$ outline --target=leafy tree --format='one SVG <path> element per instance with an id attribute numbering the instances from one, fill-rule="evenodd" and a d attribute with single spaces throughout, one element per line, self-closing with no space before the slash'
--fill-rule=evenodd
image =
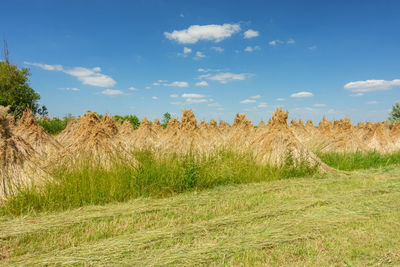
<path id="1" fill-rule="evenodd" d="M 171 114 L 167 112 L 163 114 L 162 125 L 161 123 L 162 127 L 166 128 L 166 127 L 168 123 L 171 119 Z"/>
<path id="2" fill-rule="evenodd" d="M 11 64 L 6 60 L 5 62 L 1 61 L 0 64 L 0 105 L 6 106 L 10 106 L 10 111 L 15 117 L 19 118 L 28 105 L 34 114 L 38 114 L 43 116 L 47 115 L 47 109 L 45 106 L 39 107 L 38 100 L 40 99 L 40 95 L 31 88 L 28 83 L 30 74 L 29 69 L 25 68 L 20 69 L 16 66 Z"/>
<path id="3" fill-rule="evenodd" d="M 390 114 L 389 121 L 393 123 L 395 123 L 399 121 L 400 121 L 400 102 L 397 102 L 393 107 L 391 112 Z"/>

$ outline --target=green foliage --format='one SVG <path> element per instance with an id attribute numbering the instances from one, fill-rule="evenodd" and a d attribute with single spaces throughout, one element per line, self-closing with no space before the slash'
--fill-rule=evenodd
<path id="1" fill-rule="evenodd" d="M 38 100 L 40 99 L 40 95 L 31 88 L 28 83 L 28 77 L 30 76 L 29 69 L 25 68 L 20 69 L 16 66 L 5 62 L 0 62 L 0 105 L 6 106 L 10 106 L 10 111 L 16 118 L 20 117 L 28 105 L 34 114 L 45 115 L 47 114 L 47 109 L 45 106 L 39 107 Z"/>
<path id="2" fill-rule="evenodd" d="M 393 107 L 391 112 L 390 115 L 389 120 L 391 123 L 395 123 L 399 121 L 400 121 L 400 102 L 397 102 Z"/>
<path id="3" fill-rule="evenodd" d="M 316 174 L 317 169 L 301 162 L 295 167 L 284 166 L 280 167 L 258 164 L 251 154 L 242 154 L 224 150 L 208 156 L 195 156 L 191 154 L 184 155 L 175 153 L 161 157 L 159 153 L 148 150 L 134 152 L 135 157 L 138 162 L 137 166 L 132 166 L 130 162 L 113 162 L 109 168 L 89 160 L 72 166 L 64 166 L 54 169 L 51 173 L 54 179 L 39 190 L 34 186 L 17 192 L 15 196 L 9 199 L 0 210 L 0 214 L 18 215 L 36 211 L 42 211 L 61 210 L 88 205 L 97 205 L 117 201 L 119 202 L 142 196 L 164 197 L 183 192 L 210 188 L 220 185 L 247 183 L 273 180 L 294 177 L 299 177 Z"/>
<path id="4" fill-rule="evenodd" d="M 121 123 L 121 124 L 126 120 L 128 120 L 131 124 L 134 129 L 138 129 L 138 128 L 140 125 L 140 121 L 138 117 L 134 115 L 122 116 L 118 115 L 114 115 L 113 117 L 115 120 L 116 121 Z"/>
<path id="5" fill-rule="evenodd" d="M 325 153 L 317 153 L 318 156 L 323 162 L 332 167 L 341 170 L 352 170 L 374 168 L 384 167 L 396 164 L 400 164 L 400 150 L 394 153 L 388 154 L 381 154 L 377 152 L 361 152 L 359 151 L 354 153 L 333 152 Z"/>
<path id="6" fill-rule="evenodd" d="M 163 117 L 161 125 L 164 128 L 166 128 L 168 123 L 171 119 L 171 114 L 167 112 L 163 114 Z"/>
<path id="7" fill-rule="evenodd" d="M 67 116 L 61 119 L 57 117 L 51 118 L 43 118 L 37 121 L 38 125 L 42 126 L 49 134 L 53 134 L 54 135 L 59 133 L 63 131 L 66 127 L 68 123 L 68 122 L 72 117 L 69 115 L 67 115 Z"/>

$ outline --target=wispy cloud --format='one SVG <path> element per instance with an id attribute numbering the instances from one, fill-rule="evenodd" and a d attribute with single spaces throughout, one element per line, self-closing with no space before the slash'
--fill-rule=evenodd
<path id="1" fill-rule="evenodd" d="M 276 39 L 278 40 L 273 40 L 268 43 L 269 45 L 274 46 L 278 45 L 283 43 L 283 41 Z"/>
<path id="2" fill-rule="evenodd" d="M 256 101 L 257 100 L 250 99 L 246 99 L 239 102 L 242 104 L 244 104 L 255 103 Z"/>
<path id="3" fill-rule="evenodd" d="M 311 50 L 311 51 L 316 49 L 318 47 L 315 45 L 313 45 L 307 48 L 310 50 Z"/>
<path id="4" fill-rule="evenodd" d="M 209 85 L 207 81 L 199 81 L 201 82 L 197 82 L 195 85 L 199 87 L 205 87 Z"/>
<path id="5" fill-rule="evenodd" d="M 101 93 L 101 94 L 111 96 L 120 95 L 124 94 L 124 92 L 120 90 L 108 89 L 104 90 Z"/>
<path id="6" fill-rule="evenodd" d="M 251 52 L 262 49 L 258 46 L 248 46 L 243 50 L 246 52 Z"/>
<path id="7" fill-rule="evenodd" d="M 180 96 L 177 94 L 171 94 L 170 97 L 173 98 L 177 98 Z"/>
<path id="8" fill-rule="evenodd" d="M 180 87 L 182 88 L 187 87 L 189 86 L 188 82 L 182 81 L 175 81 L 173 82 L 168 84 L 166 83 L 162 84 L 163 86 L 170 87 Z"/>
<path id="9" fill-rule="evenodd" d="M 199 51 L 197 51 L 194 57 L 193 58 L 193 59 L 198 60 L 206 57 L 204 53 Z"/>
<path id="10" fill-rule="evenodd" d="M 197 98 L 195 99 L 191 98 L 187 98 L 186 101 L 188 103 L 206 103 L 209 101 L 206 99 L 197 99 Z"/>
<path id="11" fill-rule="evenodd" d="M 295 42 L 295 40 L 291 39 L 290 38 L 287 42 L 287 44 L 294 44 Z"/>
<path id="12" fill-rule="evenodd" d="M 62 65 L 53 65 L 38 63 L 24 62 L 25 65 L 29 65 L 39 67 L 45 70 L 54 71 L 62 71 L 64 70 Z"/>
<path id="13" fill-rule="evenodd" d="M 263 102 L 261 103 L 256 107 L 261 108 L 267 108 L 267 103 Z"/>
<path id="14" fill-rule="evenodd" d="M 153 101 L 154 100 L 158 100 L 158 97 L 156 96 L 152 96 Z"/>
<path id="15" fill-rule="evenodd" d="M 285 98 L 277 98 L 276 101 L 280 102 L 285 101 Z"/>
<path id="16" fill-rule="evenodd" d="M 60 90 L 71 91 L 79 91 L 79 88 L 74 88 L 76 87 L 72 88 L 59 88 Z"/>
<path id="17" fill-rule="evenodd" d="M 293 98 L 306 98 L 313 97 L 313 94 L 310 92 L 303 92 L 305 91 L 301 92 L 295 93 L 290 96 Z"/>
<path id="18" fill-rule="evenodd" d="M 370 105 L 374 105 L 379 104 L 382 102 L 374 101 L 369 101 L 364 104 Z"/>
<path id="19" fill-rule="evenodd" d="M 39 67 L 45 70 L 54 71 L 60 71 L 77 78 L 80 81 L 84 84 L 93 86 L 102 87 L 113 87 L 116 83 L 114 79 L 107 75 L 100 73 L 102 68 L 97 67 L 90 69 L 82 67 L 75 67 L 70 69 L 66 69 L 61 65 L 53 65 L 38 63 L 24 62 L 25 65 L 29 65 Z"/>
<path id="20" fill-rule="evenodd" d="M 396 86 L 400 86 L 400 79 L 395 79 L 390 81 L 384 80 L 370 80 L 360 81 L 350 82 L 344 85 L 344 88 L 352 92 L 361 93 L 376 91 L 380 91 L 389 90 Z"/>
<path id="21" fill-rule="evenodd" d="M 211 24 L 209 25 L 193 25 L 183 30 L 175 30 L 171 32 L 164 32 L 164 36 L 168 39 L 176 41 L 182 44 L 192 44 L 196 43 L 201 40 L 207 40 L 211 41 L 218 42 L 230 37 L 234 34 L 239 32 L 241 29 L 239 24 L 225 24 L 221 25 Z"/>
<path id="22" fill-rule="evenodd" d="M 253 95 L 255 96 L 250 96 L 250 98 L 255 99 L 260 99 L 261 97 L 261 95 Z"/>
<path id="23" fill-rule="evenodd" d="M 248 30 L 244 32 L 244 37 L 245 39 L 249 39 L 252 38 L 257 37 L 259 36 L 259 32 L 251 29 Z"/>
<path id="24" fill-rule="evenodd" d="M 132 87 L 127 88 L 132 91 L 134 91 L 138 90 L 138 89 L 132 86 Z"/>
<path id="25" fill-rule="evenodd" d="M 250 77 L 254 76 L 254 74 L 245 73 L 241 73 L 237 74 L 228 72 L 222 72 L 214 75 L 210 74 L 207 74 L 201 75 L 197 78 L 202 79 L 206 79 L 221 82 L 219 83 L 225 84 L 232 81 L 241 81 L 245 80 Z"/>
<path id="26" fill-rule="evenodd" d="M 225 50 L 221 47 L 219 47 L 213 46 L 215 47 L 211 47 L 211 49 L 217 52 L 221 53 Z"/>
<path id="27" fill-rule="evenodd" d="M 183 98 L 202 98 L 206 97 L 205 95 L 192 93 L 185 93 L 180 96 Z"/>

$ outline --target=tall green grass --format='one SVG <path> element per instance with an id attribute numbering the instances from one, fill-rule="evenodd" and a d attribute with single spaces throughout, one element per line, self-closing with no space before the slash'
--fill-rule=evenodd
<path id="1" fill-rule="evenodd" d="M 42 126 L 48 133 L 54 135 L 59 133 L 63 131 L 66 127 L 68 123 L 68 122 L 71 118 L 72 117 L 68 116 L 61 119 L 56 117 L 54 118 L 49 119 L 49 118 L 42 119 L 37 121 L 38 125 Z"/>
<path id="2" fill-rule="evenodd" d="M 208 156 L 195 156 L 191 154 L 172 154 L 161 157 L 155 152 L 149 150 L 145 150 L 134 153 L 138 163 L 134 166 L 126 162 L 115 162 L 106 167 L 90 160 L 81 162 L 73 166 L 61 166 L 51 171 L 55 180 L 38 189 L 33 187 L 20 190 L 0 208 L 0 215 L 17 215 L 36 212 L 61 210 L 88 205 L 93 205 L 124 201 L 142 196 L 147 197 L 162 197 L 193 190 L 200 190 L 220 185 L 256 182 L 312 175 L 317 172 L 318 166 L 311 166 L 306 162 L 300 161 L 293 165 L 293 160 L 289 155 L 283 166 L 279 167 L 258 164 L 250 154 L 242 154 L 229 151 L 220 151 Z"/>
<path id="3" fill-rule="evenodd" d="M 396 164 L 400 164 L 400 151 L 388 154 L 382 154 L 375 151 L 367 152 L 363 152 L 359 151 L 354 153 L 342 152 L 334 152 L 324 153 L 318 152 L 316 153 L 321 160 L 328 165 L 334 168 L 341 170 L 354 170 L 361 169 L 376 168 L 383 167 Z"/>

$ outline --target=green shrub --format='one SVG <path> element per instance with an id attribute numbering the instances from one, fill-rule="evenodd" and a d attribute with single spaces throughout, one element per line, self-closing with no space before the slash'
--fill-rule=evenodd
<path id="1" fill-rule="evenodd" d="M 53 134 L 54 135 L 59 133 L 63 131 L 66 127 L 68 123 L 68 122 L 71 118 L 71 116 L 67 116 L 61 119 L 56 117 L 50 119 L 48 118 L 44 118 L 37 121 L 38 125 L 42 126 L 49 134 Z"/>

